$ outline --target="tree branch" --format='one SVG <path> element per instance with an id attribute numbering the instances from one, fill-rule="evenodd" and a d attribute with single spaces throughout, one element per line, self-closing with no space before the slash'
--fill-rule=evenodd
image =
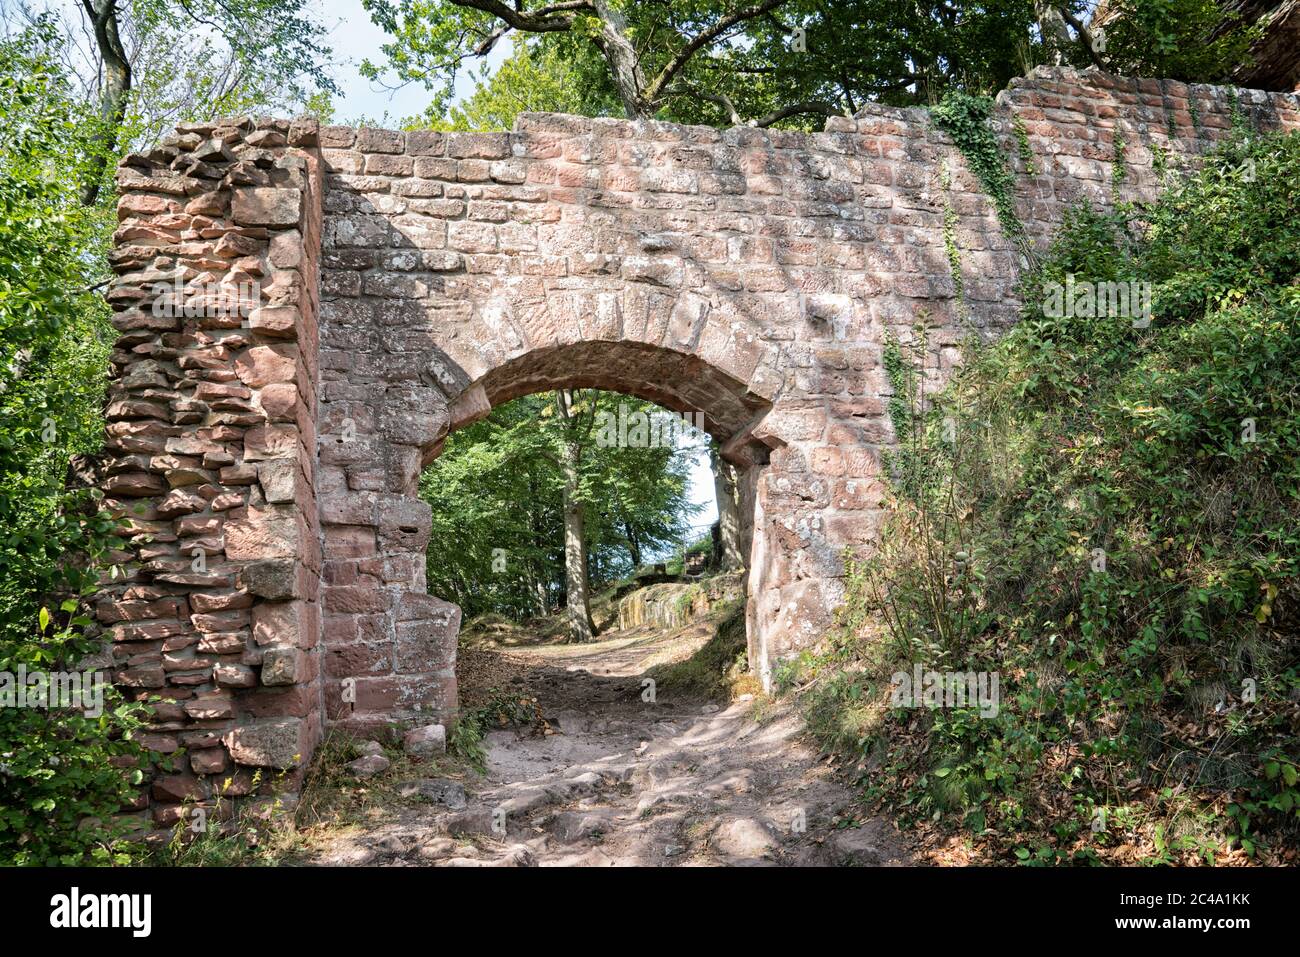
<path id="1" fill-rule="evenodd" d="M 730 122 L 734 126 L 744 125 L 744 121 L 737 111 L 731 99 L 724 93 L 710 93 L 697 88 L 683 84 L 679 84 L 667 91 L 667 95 L 693 97 L 719 105 L 726 113 Z"/>
<path id="2" fill-rule="evenodd" d="M 1067 24 L 1075 30 L 1083 47 L 1095 66 L 1104 70 L 1107 66 L 1094 47 L 1094 38 L 1089 28 L 1069 10 L 1068 5 L 1058 3 L 1055 7 Z"/>
<path id="3" fill-rule="evenodd" d="M 827 116 L 838 116 L 843 115 L 835 105 L 820 101 L 807 101 L 789 105 L 773 112 L 762 118 L 752 121 L 754 126 L 761 128 L 766 128 L 781 120 L 795 115 L 811 113 Z"/>
<path id="4" fill-rule="evenodd" d="M 722 18 L 712 27 L 704 31 L 691 40 L 667 63 L 645 91 L 644 96 L 647 103 L 654 104 L 661 96 L 669 83 L 697 51 L 713 42 L 738 23 L 761 16 L 783 4 L 787 0 L 763 0 L 756 5 L 740 9 Z"/>
<path id="5" fill-rule="evenodd" d="M 557 3 L 529 12 L 508 5 L 500 0 L 451 0 L 457 6 L 478 10 L 493 15 L 513 28 L 527 32 L 562 32 L 570 29 L 575 19 L 574 13 L 581 10 L 596 11 L 590 0 L 571 0 Z"/>

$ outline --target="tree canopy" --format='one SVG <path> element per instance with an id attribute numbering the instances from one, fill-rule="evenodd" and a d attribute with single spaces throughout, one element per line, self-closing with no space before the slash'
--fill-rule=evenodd
<path id="1" fill-rule="evenodd" d="M 829 115 L 854 113 L 869 101 L 898 105 L 936 103 L 950 90 L 990 95 L 1040 63 L 1060 63 L 1203 81 L 1224 78 L 1245 59 L 1258 32 L 1251 24 L 1226 17 L 1213 0 L 1123 0 L 1108 7 L 1104 29 L 1091 29 L 1089 5 L 1081 1 L 989 0 L 982 2 L 867 0 L 728 0 L 724 2 L 603 0 L 508 5 L 495 0 L 362 0 L 376 23 L 389 34 L 383 61 L 366 63 L 362 70 L 375 80 L 390 69 L 401 82 L 424 83 L 432 97 L 426 119 L 454 126 L 501 127 L 522 109 L 664 119 L 690 123 L 817 126 Z M 468 74 L 480 84 L 467 105 L 453 105 L 456 80 Z M 513 42 L 513 53 L 496 73 L 487 72 L 484 59 L 503 42 Z"/>
<path id="2" fill-rule="evenodd" d="M 624 420 L 673 415 L 657 406 L 616 393 L 584 390 L 573 394 L 574 425 L 566 423 L 557 411 L 558 394 L 546 393 L 520 398 L 494 409 L 489 417 L 452 434 L 443 453 L 422 476 L 421 495 L 433 507 L 433 528 L 429 549 L 428 581 L 431 591 L 458 602 L 467 616 L 493 612 L 519 618 L 548 613 L 565 597 L 563 444 L 577 428 L 582 446 L 577 496 L 585 510 L 586 551 L 593 588 L 615 580 L 681 543 L 691 532 L 690 520 L 699 509 L 688 500 L 688 476 L 692 455 L 706 452 L 707 437 L 697 433 L 669 444 L 626 431 L 631 441 L 605 445 L 600 429 L 622 412 Z"/>

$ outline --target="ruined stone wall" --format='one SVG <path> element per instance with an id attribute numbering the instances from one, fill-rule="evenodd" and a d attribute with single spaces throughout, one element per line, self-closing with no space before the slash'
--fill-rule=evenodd
<path id="1" fill-rule="evenodd" d="M 110 262 L 118 275 L 108 294 L 120 336 L 111 360 L 118 373 L 110 389 L 103 487 L 107 507 L 120 514 L 132 548 L 98 597 L 97 612 L 117 666 L 115 678 L 132 695 L 156 700 L 157 719 L 143 740 L 152 750 L 181 757 L 174 772 L 158 775 L 150 786 L 155 824 L 174 823 L 184 800 L 216 808 L 218 797 L 249 795 L 256 769 L 294 779 L 322 733 L 319 651 L 320 532 L 315 490 L 321 173 L 314 121 L 246 120 L 182 126 L 152 151 L 126 157 L 118 171 L 120 221 Z"/>
<path id="2" fill-rule="evenodd" d="M 892 441 L 881 355 L 887 335 L 908 341 L 918 320 L 929 325 L 927 376 L 942 380 L 968 332 L 992 336 L 1017 318 L 1020 256 L 958 152 L 923 111 L 869 107 L 858 119 L 836 118 L 815 134 L 525 114 L 510 134 L 444 134 L 243 121 L 193 127 L 124 165 L 112 300 L 118 328 L 105 490 L 136 533 L 127 579 L 106 588 L 99 609 L 126 687 L 166 699 L 150 745 L 186 749 L 189 771 L 154 782 L 155 819 L 166 822 L 184 794 L 212 801 L 211 774 L 300 765 L 327 720 L 357 727 L 454 714 L 457 609 L 425 591 L 429 511 L 415 496 L 418 471 L 438 454 L 448 433 L 514 396 L 557 387 L 617 388 L 684 412 L 700 412 L 738 470 L 750 560 L 750 663 L 765 677 L 777 660 L 819 637 L 841 596 L 844 548 L 868 550 L 884 505 L 880 454 Z M 1000 95 L 994 119 L 1014 178 L 1017 209 L 1031 242 L 1044 244 L 1071 202 L 1153 197 L 1160 166 L 1193 161 L 1240 120 L 1261 129 L 1298 124 L 1296 97 L 1042 69 Z M 262 279 L 257 306 L 239 321 L 154 317 L 152 284 L 177 272 L 193 280 Z M 961 263 L 961 299 L 945 241 L 945 216 Z M 206 554 L 206 573 L 191 570 L 194 548 Z"/>

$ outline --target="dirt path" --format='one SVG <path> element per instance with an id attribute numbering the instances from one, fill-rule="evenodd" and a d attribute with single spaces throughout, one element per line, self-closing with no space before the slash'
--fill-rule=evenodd
<path id="1" fill-rule="evenodd" d="M 904 841 L 890 825 L 876 819 L 863 820 L 853 792 L 837 780 L 799 738 L 800 722 L 787 708 L 765 703 L 760 714 L 753 699 L 724 704 L 660 691 L 653 702 L 643 701 L 642 674 L 651 665 L 688 656 L 708 637 L 699 627 L 670 633 L 617 633 L 591 646 L 549 645 L 474 651 L 480 664 L 517 691 L 535 696 L 551 730 L 499 730 L 486 735 L 487 775 L 460 783 L 435 779 L 413 780 L 404 786 L 426 797 L 424 803 L 399 807 L 374 825 L 331 840 L 314 851 L 308 863 L 489 866 L 738 865 L 871 865 L 907 862 Z"/>

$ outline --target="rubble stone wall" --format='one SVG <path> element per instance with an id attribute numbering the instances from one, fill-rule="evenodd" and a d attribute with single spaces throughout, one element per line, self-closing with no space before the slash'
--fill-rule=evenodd
<path id="1" fill-rule="evenodd" d="M 430 513 L 416 495 L 417 477 L 452 431 L 516 396 L 559 387 L 617 389 L 703 418 L 739 471 L 750 561 L 748 622 L 751 665 L 767 680 L 775 661 L 817 639 L 841 598 L 844 549 L 869 550 L 884 507 L 880 452 L 893 441 L 881 352 L 889 335 L 908 342 L 918 321 L 928 326 L 926 376 L 936 385 L 955 364 L 965 335 L 994 336 L 1017 318 L 1021 255 L 959 153 L 924 110 L 871 107 L 816 134 L 525 114 L 511 133 L 404 132 L 258 119 L 185 126 L 153 151 L 123 161 L 111 300 L 122 337 L 115 352 L 104 490 L 133 535 L 124 577 L 106 585 L 98 609 L 124 687 L 163 700 L 148 743 L 161 751 L 185 750 L 187 768 L 152 782 L 155 821 L 173 821 L 185 796 L 212 803 L 225 776 L 245 792 L 255 767 L 296 774 L 328 722 L 368 729 L 390 721 L 455 718 L 458 609 L 425 590 Z M 1237 124 L 1296 127 L 1297 97 L 1041 68 L 999 96 L 993 121 L 1014 180 L 1016 209 L 1030 243 L 1042 247 L 1072 202 L 1151 199 L 1163 170 L 1192 162 Z M 236 317 L 158 316 L 159 284 L 179 279 L 204 284 L 258 283 L 256 303 Z M 953 248 L 960 259 L 960 297 L 950 261 Z"/>

